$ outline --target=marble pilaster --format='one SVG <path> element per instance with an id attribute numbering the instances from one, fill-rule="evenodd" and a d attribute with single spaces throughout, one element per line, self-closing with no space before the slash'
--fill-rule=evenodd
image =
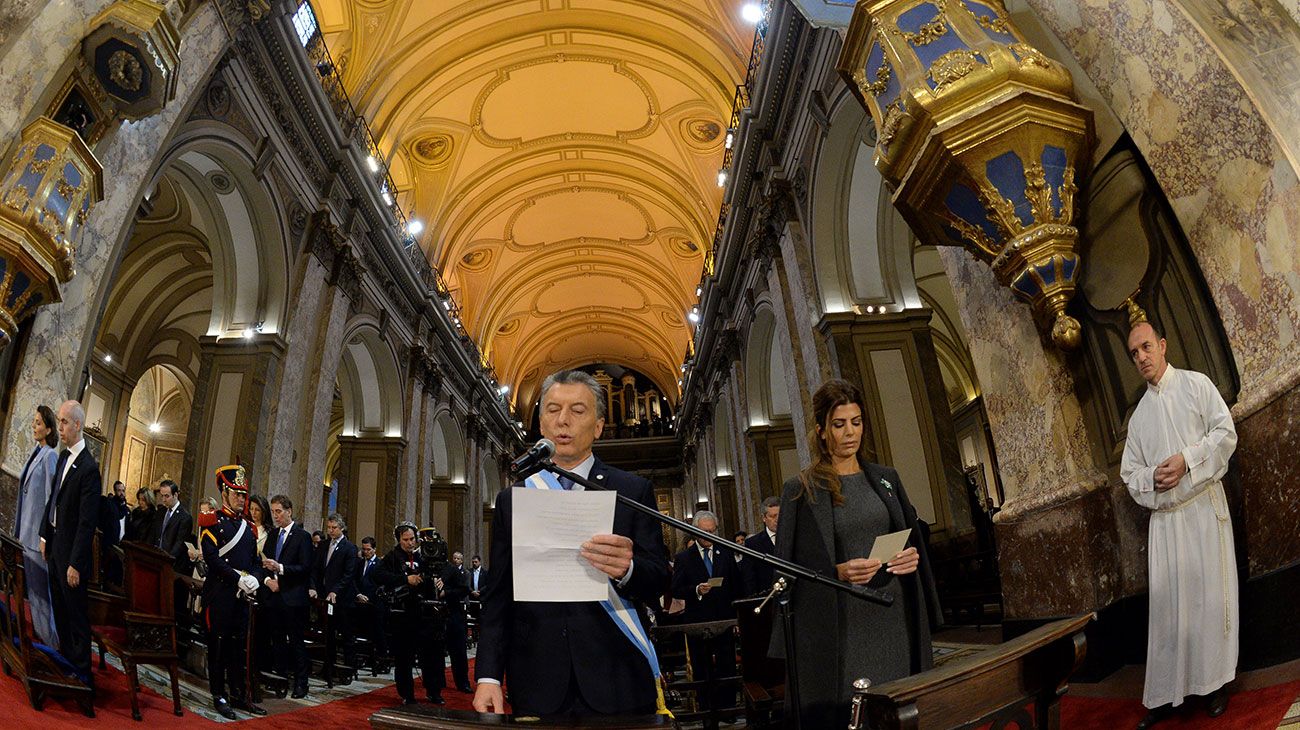
<path id="1" fill-rule="evenodd" d="M 781 384 L 773 383 L 772 387 L 786 387 L 791 407 L 791 419 L 796 437 L 796 445 L 801 463 L 808 463 L 810 459 L 809 447 L 806 441 L 806 435 L 811 427 L 811 396 L 813 391 L 807 378 L 802 350 L 802 335 L 796 332 L 796 324 L 784 265 L 778 261 L 767 272 L 767 286 L 773 297 L 774 339 L 772 345 L 775 349 L 783 344 L 790 350 L 793 361 L 785 370 L 786 382 Z"/>
<path id="2" fill-rule="evenodd" d="M 310 322 L 315 333 L 315 345 L 311 361 L 317 365 L 309 370 L 303 384 L 302 395 L 311 405 L 305 412 L 308 420 L 296 439 L 298 458 L 293 464 L 291 484 L 301 484 L 306 495 L 301 519 L 307 524 L 319 524 L 324 518 L 322 503 L 311 490 L 321 485 L 326 465 L 331 414 L 338 369 L 342 358 L 343 338 L 349 312 L 350 300 L 340 287 L 330 285 L 321 292 L 323 303 L 319 316 Z"/>
<path id="3" fill-rule="evenodd" d="M 182 31 L 176 98 L 157 114 L 136 122 L 124 123 L 94 150 L 104 169 L 105 198 L 92 211 L 75 257 L 77 274 L 62 290 L 63 302 L 43 306 L 32 320 L 27 352 L 18 375 L 3 444 L 3 467 L 14 473 L 21 471 L 25 444 L 22 434 L 37 404 L 54 403 L 80 395 L 81 374 L 93 346 L 101 300 L 111 289 L 102 283 L 112 279 L 112 269 L 126 240 L 137 205 L 154 171 L 157 160 L 194 94 L 201 89 L 229 41 L 212 2 L 199 7 Z M 35 99 L 54 76 L 45 69 L 60 64 L 85 32 L 85 21 L 64 15 L 70 5 L 87 18 L 106 3 L 51 3 L 0 63 L 0 98 Z M 7 117 L 26 106 L 0 103 L 0 134 L 9 139 L 26 116 Z M 23 58 L 23 63 L 10 63 L 13 58 Z"/>

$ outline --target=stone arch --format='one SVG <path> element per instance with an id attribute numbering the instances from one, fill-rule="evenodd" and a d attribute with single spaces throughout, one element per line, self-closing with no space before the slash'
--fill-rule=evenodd
<path id="1" fill-rule="evenodd" d="M 343 408 L 342 435 L 350 437 L 401 437 L 403 433 L 402 413 L 403 393 L 403 382 L 397 354 L 386 338 L 380 332 L 376 323 L 366 317 L 349 325 L 345 334 L 338 379 Z"/>
<path id="2" fill-rule="evenodd" d="M 769 425 L 775 420 L 789 417 L 791 413 L 790 397 L 786 385 L 788 363 L 785 354 L 790 350 L 777 326 L 770 300 L 763 300 L 756 306 L 745 349 L 745 365 L 749 426 Z"/>
<path id="3" fill-rule="evenodd" d="M 891 201 L 880 174 L 874 167 L 874 150 L 868 138 L 874 127 L 861 105 L 841 83 L 832 111 L 830 127 L 817 152 L 810 195 L 812 210 L 810 228 L 815 273 L 822 313 L 861 311 L 867 306 L 887 308 L 891 311 L 922 306 L 914 281 L 911 254 L 911 232 Z"/>
<path id="4" fill-rule="evenodd" d="M 460 428 L 450 410 L 443 410 L 434 419 L 432 477 L 434 481 L 443 481 L 447 483 L 465 483 L 467 479 L 465 440 Z"/>

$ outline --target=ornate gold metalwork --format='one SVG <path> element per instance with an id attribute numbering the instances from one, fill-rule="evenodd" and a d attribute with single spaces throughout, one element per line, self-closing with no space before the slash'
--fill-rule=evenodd
<path id="1" fill-rule="evenodd" d="M 1127 312 L 1129 325 L 1130 329 L 1140 323 L 1149 321 L 1146 311 L 1136 303 L 1136 298 L 1139 292 L 1136 291 L 1124 301 L 1123 305 Z"/>
<path id="2" fill-rule="evenodd" d="M 24 129 L 16 155 L 0 186 L 0 256 L 3 272 L 0 282 L 0 348 L 16 335 L 18 325 L 35 307 L 60 298 L 58 284 L 68 282 L 75 273 L 74 260 L 76 245 L 91 206 L 103 197 L 102 168 L 76 132 L 45 117 L 41 117 Z"/>
<path id="3" fill-rule="evenodd" d="M 151 115 L 162 109 L 175 95 L 179 62 L 179 33 L 161 4 L 152 0 L 117 0 L 91 20 L 91 31 L 82 42 L 82 58 L 106 93 L 111 97 L 118 112 L 128 119 L 140 119 Z M 100 50 L 117 47 L 101 65 L 99 58 Z"/>
<path id="4" fill-rule="evenodd" d="M 1077 102 L 1069 72 L 1023 41 L 1000 0 L 981 0 L 977 13 L 969 0 L 947 3 L 930 0 L 939 13 L 918 28 L 912 16 L 904 24 L 916 32 L 902 31 L 899 18 L 921 6 L 917 0 L 858 0 L 838 66 L 877 125 L 876 164 L 895 192 L 894 200 L 915 233 L 928 243 L 964 246 L 993 270 L 999 281 L 1032 305 L 1035 315 L 1059 347 L 1070 349 L 1079 343 L 1079 324 L 1064 312 L 1074 292 L 1082 263 L 1077 252 L 1078 232 L 1075 225 L 1076 172 L 1088 163 L 1092 137 L 1092 113 Z M 890 72 L 888 87 L 864 83 L 871 73 L 865 64 L 878 47 Z M 926 53 L 921 47 L 944 36 L 944 54 Z"/>
<path id="5" fill-rule="evenodd" d="M 874 96 L 878 96 L 886 90 L 891 76 L 891 70 L 888 63 L 882 63 L 875 74 L 876 78 L 875 82 L 867 85 L 863 88 Z"/>
<path id="6" fill-rule="evenodd" d="M 133 91 L 139 91 L 143 80 L 143 72 L 140 64 L 135 57 L 126 51 L 118 50 L 110 56 L 108 63 L 110 78 L 120 87 Z"/>

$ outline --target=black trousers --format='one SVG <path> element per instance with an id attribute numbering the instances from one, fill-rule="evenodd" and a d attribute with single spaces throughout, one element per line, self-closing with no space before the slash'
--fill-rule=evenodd
<path id="1" fill-rule="evenodd" d="M 355 604 L 350 613 L 354 634 L 367 638 L 371 643 L 372 652 L 371 661 L 372 668 L 381 666 L 388 653 L 388 646 L 386 624 L 388 617 L 388 608 L 384 603 L 371 602 Z"/>
<path id="2" fill-rule="evenodd" d="M 53 613 L 57 632 L 60 639 L 60 652 L 84 676 L 93 684 L 93 675 L 91 671 L 91 630 L 88 611 L 88 584 L 92 576 L 82 572 L 77 588 L 69 587 L 67 581 L 68 564 L 52 558 L 49 562 L 49 578 Z"/>
<path id="3" fill-rule="evenodd" d="M 464 615 L 453 615 L 448 616 L 445 642 L 453 677 L 455 683 L 458 688 L 470 686 L 468 670 L 466 627 Z"/>
<path id="4" fill-rule="evenodd" d="M 438 694 L 446 686 L 442 626 L 431 626 L 435 621 L 423 620 L 404 614 L 393 613 L 389 625 L 391 629 L 389 644 L 392 648 L 395 663 L 394 670 L 396 686 L 399 696 L 406 700 L 414 700 L 414 685 L 413 672 L 414 664 L 418 661 L 420 667 L 422 683 L 427 695 Z"/>
<path id="5" fill-rule="evenodd" d="M 309 621 L 309 610 L 307 606 L 287 606 L 281 603 L 274 603 L 269 608 L 272 653 L 276 671 L 290 680 L 295 688 L 306 689 L 308 682 L 309 662 L 305 644 L 305 634 Z"/>
<path id="6" fill-rule="evenodd" d="M 719 679 L 736 675 L 735 646 L 734 637 L 730 632 L 710 638 L 689 637 L 688 644 L 695 681 Z M 701 687 L 697 692 L 698 702 L 701 710 L 734 707 L 737 703 L 737 686 L 734 681 L 717 687 L 711 691 Z M 706 726 L 710 726 L 710 721 L 706 719 Z"/>
<path id="7" fill-rule="evenodd" d="M 224 602 L 209 606 L 205 610 L 208 632 L 208 649 L 207 660 L 210 688 L 214 699 L 226 699 L 234 703 L 244 702 L 246 695 L 247 650 L 246 652 L 248 618 L 249 610 L 247 604 L 232 599 L 229 605 Z"/>

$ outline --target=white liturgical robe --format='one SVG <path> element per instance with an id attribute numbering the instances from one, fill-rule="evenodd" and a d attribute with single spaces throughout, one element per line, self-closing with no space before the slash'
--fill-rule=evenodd
<path id="1" fill-rule="evenodd" d="M 1149 384 L 1129 423 L 1120 474 L 1135 502 L 1151 510 L 1148 543 L 1150 615 L 1143 703 L 1147 708 L 1181 703 L 1186 696 L 1209 694 L 1234 678 L 1238 659 L 1239 605 L 1232 529 L 1222 482 L 1237 440 L 1230 412 L 1213 383 L 1202 373 L 1168 367 L 1156 386 Z M 1155 468 L 1174 453 L 1181 453 L 1189 470 L 1173 489 L 1158 492 L 1153 481 Z"/>

